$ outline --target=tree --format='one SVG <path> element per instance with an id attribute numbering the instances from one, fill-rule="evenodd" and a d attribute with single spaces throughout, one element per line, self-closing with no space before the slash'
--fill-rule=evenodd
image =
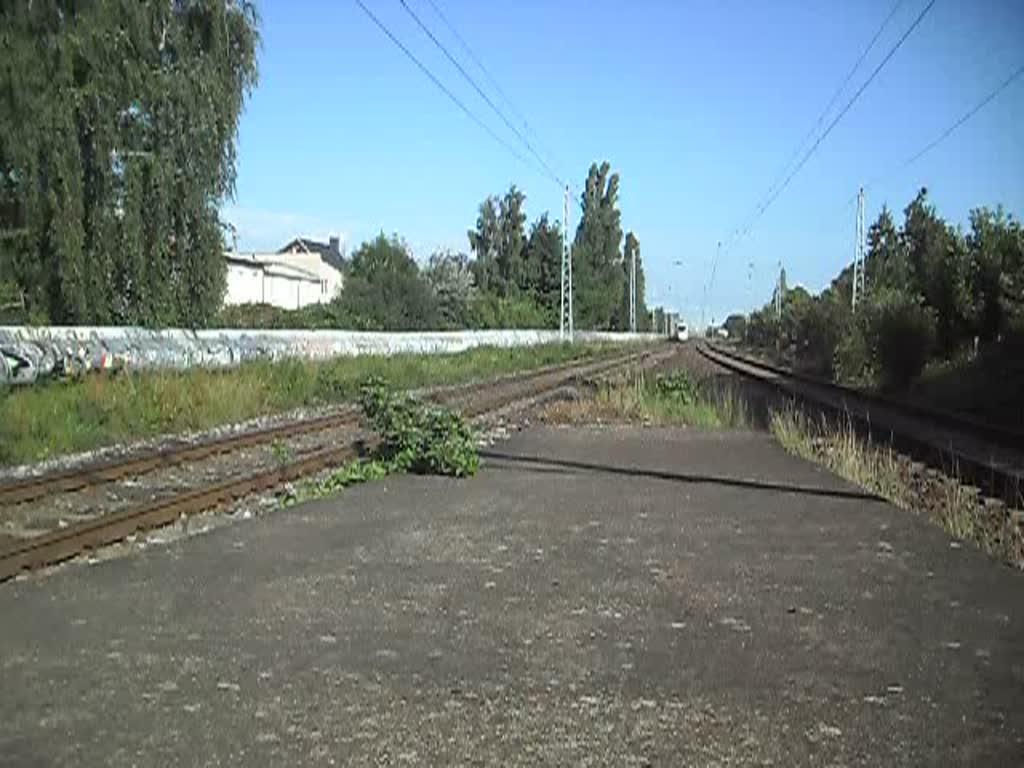
<path id="1" fill-rule="evenodd" d="M 984 207 L 970 211 L 971 230 L 966 239 L 966 245 L 972 265 L 972 311 L 974 328 L 982 341 L 993 341 L 1006 333 L 1021 316 L 1022 298 L 1020 291 L 1024 286 L 1021 279 L 1024 272 L 1024 231 L 1019 222 L 999 208 L 994 211 Z"/>
<path id="2" fill-rule="evenodd" d="M 582 216 L 576 232 L 572 256 L 573 260 L 576 321 L 580 328 L 607 329 L 621 326 L 621 314 L 624 278 L 620 246 L 623 236 L 618 201 L 619 176 L 610 172 L 610 163 L 604 162 L 599 166 L 595 163 L 591 165 L 581 198 Z"/>
<path id="3" fill-rule="evenodd" d="M 636 264 L 636 327 L 638 331 L 644 331 L 650 327 L 650 319 L 645 300 L 645 279 L 639 241 L 631 230 L 626 234 L 623 247 L 622 265 L 624 277 L 622 305 L 620 312 L 616 319 L 616 328 L 629 329 L 630 281 L 632 260 L 635 254 Z"/>
<path id="4" fill-rule="evenodd" d="M 480 205 L 475 229 L 467 232 L 468 241 L 475 256 L 473 267 L 476 283 L 482 292 L 504 292 L 498 262 L 501 234 L 498 213 L 498 201 L 494 196 L 488 196 Z"/>
<path id="5" fill-rule="evenodd" d="M 746 316 L 734 313 L 729 315 L 723 323 L 723 327 L 726 331 L 731 339 L 743 340 L 746 333 Z"/>
<path id="6" fill-rule="evenodd" d="M 448 251 L 440 251 L 432 254 L 424 274 L 436 297 L 440 319 L 446 326 L 454 328 L 463 328 L 467 326 L 469 319 L 470 306 L 476 295 L 476 290 L 472 266 L 467 254 Z"/>
<path id="7" fill-rule="evenodd" d="M 968 338 L 971 299 L 970 270 L 964 239 L 940 218 L 927 200 L 927 190 L 922 188 L 906 209 L 902 238 L 916 286 L 926 304 L 933 309 L 936 320 L 936 339 L 940 352 L 950 354 L 961 340 Z"/>
<path id="8" fill-rule="evenodd" d="M 512 295 L 529 282 L 523 259 L 526 242 L 525 226 L 526 218 L 524 210 L 525 195 L 513 184 L 502 198 L 490 196 L 480 204 L 476 228 L 467 233 L 471 248 L 476 255 L 474 269 L 478 286 L 482 291 L 505 297 Z"/>
<path id="9" fill-rule="evenodd" d="M 525 195 L 513 184 L 499 202 L 498 221 L 500 236 L 497 260 L 501 283 L 504 290 L 503 295 L 507 296 L 519 290 L 526 290 L 529 282 L 529 277 L 525 271 L 523 258 L 526 241 L 525 227 L 526 217 L 524 210 Z"/>
<path id="10" fill-rule="evenodd" d="M 30 313 L 61 323 L 126 323 L 202 325 L 215 316 L 226 282 L 219 205 L 234 193 L 237 126 L 244 100 L 256 82 L 257 14 L 247 0 L 184 0 L 142 4 L 132 0 L 100 0 L 92 3 L 44 2 L 3 4 L 0 13 L 4 66 L 0 68 L 0 271 L 18 285 Z"/>
<path id="11" fill-rule="evenodd" d="M 886 288 L 900 291 L 912 296 L 915 292 L 911 268 L 888 206 L 884 206 L 877 219 L 868 230 L 867 239 L 867 252 L 865 256 L 865 276 L 866 292 L 876 288 Z"/>
<path id="12" fill-rule="evenodd" d="M 524 271 L 527 278 L 523 288 L 532 300 L 542 308 L 552 321 L 556 320 L 560 301 L 563 237 L 560 225 L 551 223 L 546 212 L 531 226 L 524 257 Z"/>
<path id="13" fill-rule="evenodd" d="M 437 327 L 439 320 L 438 306 L 429 284 L 422 276 L 405 243 L 396 236 L 389 238 L 382 233 L 373 240 L 363 243 L 352 257 L 341 294 L 335 301 L 334 309 L 342 327 L 364 330 L 425 330 Z"/>

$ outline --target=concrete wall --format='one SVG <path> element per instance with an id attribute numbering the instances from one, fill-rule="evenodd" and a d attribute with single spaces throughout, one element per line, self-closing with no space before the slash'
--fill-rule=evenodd
<path id="1" fill-rule="evenodd" d="M 453 353 L 480 346 L 513 347 L 559 342 L 559 331 L 537 330 L 512 330 L 390 333 L 386 332 L 332 331 L 167 330 L 155 331 L 132 327 L 43 327 L 39 328 L 0 326 L 0 384 L 27 384 L 51 377 L 77 375 L 92 370 L 124 369 L 135 370 L 233 366 L 248 360 L 293 358 L 324 359 L 338 356 Z M 584 343 L 600 341 L 643 342 L 663 338 L 656 334 L 576 332 L 576 342 Z"/>

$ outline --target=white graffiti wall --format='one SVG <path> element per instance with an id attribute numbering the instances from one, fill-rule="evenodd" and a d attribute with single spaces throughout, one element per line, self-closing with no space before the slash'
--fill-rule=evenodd
<path id="1" fill-rule="evenodd" d="M 481 346 L 512 347 L 559 342 L 559 331 L 542 330 L 514 330 L 423 332 L 293 331 L 269 330 L 152 330 L 134 327 L 34 327 L 0 326 L 0 385 L 26 385 L 57 377 L 74 377 L 93 371 L 211 368 L 234 366 L 250 360 L 278 360 L 288 358 L 323 359 L 342 356 L 453 353 Z M 653 341 L 661 337 L 651 334 L 576 332 L 574 342 L 587 343 L 602 341 L 627 342 Z"/>

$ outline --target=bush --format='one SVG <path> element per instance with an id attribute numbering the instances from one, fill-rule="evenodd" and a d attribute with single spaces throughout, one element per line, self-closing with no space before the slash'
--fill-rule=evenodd
<path id="1" fill-rule="evenodd" d="M 794 314 L 793 322 L 797 364 L 804 370 L 817 375 L 831 378 L 835 375 L 836 353 L 845 327 L 849 325 L 849 313 L 845 306 L 828 296 L 812 298 L 802 304 Z"/>
<path id="2" fill-rule="evenodd" d="M 422 406 L 406 394 L 391 391 L 384 380 L 371 377 L 361 387 L 360 405 L 382 439 L 377 455 L 390 469 L 425 474 L 436 474 L 460 477 L 475 475 L 479 465 L 478 453 L 472 431 L 459 415 L 449 409 Z"/>
<path id="3" fill-rule="evenodd" d="M 835 353 L 834 372 L 836 380 L 846 383 L 860 385 L 868 384 L 873 380 L 873 376 L 871 348 L 865 335 L 864 331 L 859 323 L 851 323 L 838 342 Z"/>
<path id="4" fill-rule="evenodd" d="M 557 323 L 557 318 L 526 296 L 500 297 L 490 294 L 479 294 L 470 303 L 467 314 L 470 327 L 480 329 L 540 329 L 553 327 Z"/>
<path id="5" fill-rule="evenodd" d="M 675 400 L 685 404 L 693 404 L 697 398 L 697 391 L 693 382 L 684 371 L 676 371 L 670 374 L 657 376 L 655 383 L 655 392 L 660 398 Z"/>
<path id="6" fill-rule="evenodd" d="M 318 329 L 338 327 L 338 322 L 328 306 L 317 304 L 312 304 L 297 310 L 290 310 L 263 303 L 249 303 L 223 307 L 213 321 L 212 325 L 216 327 L 236 329 Z"/>
<path id="7" fill-rule="evenodd" d="M 889 294 L 872 307 L 870 319 L 877 367 L 884 387 L 902 390 L 921 373 L 935 345 L 936 333 L 936 321 L 933 313 L 913 299 L 902 294 Z"/>

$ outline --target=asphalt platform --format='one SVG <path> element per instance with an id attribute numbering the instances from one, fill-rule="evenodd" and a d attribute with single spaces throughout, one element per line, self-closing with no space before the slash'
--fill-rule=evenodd
<path id="1" fill-rule="evenodd" d="M 22 766 L 284 766 L 317 765 L 783 766 L 1024 765 L 1024 575 L 954 542 L 932 523 L 869 496 L 785 452 L 763 433 L 597 427 L 531 429 L 492 447 L 479 476 L 469 480 L 401 476 L 347 490 L 343 494 L 92 565 L 70 564 L 48 575 L 0 585 L 0 764 Z"/>

